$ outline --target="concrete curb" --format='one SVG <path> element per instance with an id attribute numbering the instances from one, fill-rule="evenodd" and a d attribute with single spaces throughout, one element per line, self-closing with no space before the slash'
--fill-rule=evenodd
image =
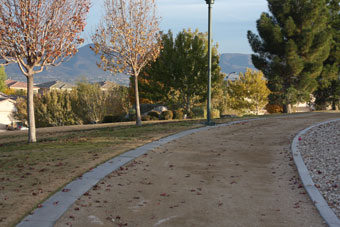
<path id="1" fill-rule="evenodd" d="M 208 126 L 200 128 L 184 131 L 161 139 L 144 145 L 135 149 L 124 153 L 102 164 L 73 181 L 68 184 L 62 189 L 53 195 L 32 212 L 33 213 L 25 217 L 16 227 L 53 227 L 56 222 L 76 200 L 95 185 L 102 179 L 112 172 L 129 163 L 140 156 L 148 152 L 169 142 L 194 133 L 214 128 L 222 127 L 249 121 L 258 120 L 262 119 L 250 119 L 248 120 L 235 121 L 213 126 Z"/>
<path id="2" fill-rule="evenodd" d="M 300 137 L 311 129 L 318 126 L 336 121 L 340 121 L 340 119 L 335 119 L 337 120 L 332 120 L 319 123 L 311 126 L 299 132 L 295 137 L 291 145 L 292 154 L 301 179 L 304 186 L 311 199 L 314 203 L 320 214 L 327 224 L 331 227 L 340 227 L 340 221 L 338 217 L 334 213 L 325 200 L 317 188 L 316 188 L 307 168 L 298 149 L 299 139 Z"/>
<path id="3" fill-rule="evenodd" d="M 124 153 L 102 164 L 90 171 L 86 173 L 81 177 L 69 183 L 62 189 L 53 195 L 32 212 L 33 213 L 25 217 L 16 227 L 53 227 L 56 222 L 68 209 L 73 203 L 102 179 L 112 172 L 129 163 L 135 159 L 151 150 L 161 146 L 169 142 L 194 133 L 204 131 L 210 129 L 228 126 L 251 121 L 264 120 L 269 118 L 256 118 L 244 120 L 234 121 L 226 123 L 189 130 L 178 133 L 144 145 L 133 150 Z M 268 119 L 280 118 L 283 116 L 279 116 L 270 118 Z"/>

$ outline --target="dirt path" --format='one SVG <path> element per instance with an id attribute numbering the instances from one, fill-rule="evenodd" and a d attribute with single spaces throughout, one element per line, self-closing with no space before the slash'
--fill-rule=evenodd
<path id="1" fill-rule="evenodd" d="M 290 144 L 296 133 L 304 128 L 317 122 L 335 118 L 340 118 L 340 114 L 322 113 L 314 113 L 309 115 L 291 116 L 279 118 L 254 121 L 230 126 L 211 129 L 178 139 L 139 158 L 127 167 L 111 174 L 95 187 L 78 200 L 58 222 L 55 226 L 143 226 L 147 227 L 156 226 L 232 226 L 262 226 L 293 226 L 325 226 L 322 220 L 305 191 L 302 187 L 290 153 Z"/>

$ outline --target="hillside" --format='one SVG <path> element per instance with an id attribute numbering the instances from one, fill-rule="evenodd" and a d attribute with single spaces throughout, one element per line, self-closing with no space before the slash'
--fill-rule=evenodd
<path id="1" fill-rule="evenodd" d="M 249 54 L 228 53 L 223 53 L 225 54 L 221 54 L 220 59 L 220 64 L 222 71 L 223 72 L 227 74 L 234 72 L 238 73 L 239 72 L 245 72 L 246 70 L 246 68 L 250 68 L 254 69 L 255 68 L 252 63 L 251 60 L 251 55 Z"/>
<path id="2" fill-rule="evenodd" d="M 129 85 L 129 79 L 126 75 L 120 74 L 114 76 L 109 72 L 105 72 L 101 69 L 97 67 L 96 63 L 100 61 L 100 57 L 95 55 L 93 51 L 89 47 L 91 45 L 87 45 L 79 49 L 78 53 L 68 61 L 63 63 L 57 67 L 51 67 L 39 74 L 36 74 L 34 79 L 35 83 L 41 83 L 56 80 L 72 83 L 74 83 L 82 78 L 86 77 L 89 82 L 112 81 L 122 85 Z M 226 53 L 220 55 L 220 64 L 222 71 L 228 74 L 234 72 L 244 72 L 247 67 L 254 68 L 251 62 L 250 55 L 244 54 L 234 54 Z M 16 64 L 12 64 L 6 67 L 6 73 L 10 79 L 21 81 L 25 81 L 25 78 Z"/>
<path id="3" fill-rule="evenodd" d="M 54 80 L 58 80 L 71 83 L 74 83 L 82 78 L 86 77 L 89 82 L 112 81 L 122 85 L 128 85 L 129 81 L 128 77 L 122 74 L 112 76 L 110 72 L 105 72 L 101 69 L 97 67 L 96 63 L 100 61 L 100 57 L 95 55 L 93 51 L 89 47 L 91 45 L 87 45 L 79 49 L 78 53 L 68 61 L 63 63 L 59 66 L 55 67 L 51 67 L 41 73 L 35 75 L 34 83 L 41 83 L 50 81 Z M 25 78 L 16 64 L 11 64 L 6 67 L 6 72 L 9 78 L 14 80 L 25 81 Z"/>

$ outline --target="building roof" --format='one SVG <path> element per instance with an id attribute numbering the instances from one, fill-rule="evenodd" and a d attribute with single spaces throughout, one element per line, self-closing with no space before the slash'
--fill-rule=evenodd
<path id="1" fill-rule="evenodd" d="M 14 103 L 17 97 L 15 96 L 10 96 L 4 93 L 0 92 L 0 102 L 7 100 L 9 100 L 9 101 Z"/>
<path id="2" fill-rule="evenodd" d="M 101 89 L 109 89 L 113 87 L 119 86 L 119 85 L 113 82 L 109 81 L 103 81 L 101 82 L 95 83 L 99 85 Z"/>
<path id="3" fill-rule="evenodd" d="M 0 98 L 9 98 L 9 96 L 7 94 L 0 92 Z"/>
<path id="4" fill-rule="evenodd" d="M 8 79 L 8 80 L 5 81 L 6 84 L 8 88 L 15 88 L 19 89 L 17 88 L 27 89 L 27 83 L 19 81 L 16 81 Z M 39 87 L 33 86 L 33 88 L 37 88 Z"/>
<path id="5" fill-rule="evenodd" d="M 226 81 L 231 80 L 229 81 L 234 81 L 238 79 L 239 78 L 239 74 L 235 72 L 234 72 L 227 74 L 227 76 L 223 79 Z"/>
<path id="6" fill-rule="evenodd" d="M 6 79 L 8 80 L 5 80 L 5 84 L 9 87 L 10 85 L 16 83 L 14 82 L 18 82 L 10 79 Z"/>
<path id="7" fill-rule="evenodd" d="M 0 96 L 0 102 L 7 101 L 12 102 L 10 103 L 15 103 L 16 101 L 10 98 L 1 98 Z"/>
<path id="8" fill-rule="evenodd" d="M 70 89 L 74 87 L 75 86 L 69 83 L 64 82 L 56 80 L 55 81 L 51 81 L 43 83 L 36 85 L 40 88 L 44 88 L 55 89 Z"/>

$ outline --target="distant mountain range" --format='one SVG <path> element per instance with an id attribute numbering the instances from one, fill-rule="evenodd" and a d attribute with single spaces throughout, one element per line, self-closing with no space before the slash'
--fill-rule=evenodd
<path id="1" fill-rule="evenodd" d="M 234 73 L 245 72 L 247 67 L 248 68 L 255 69 L 254 65 L 252 63 L 250 54 L 227 53 L 226 53 L 220 55 L 220 65 L 222 72 L 223 72 L 227 74 Z"/>
<path id="2" fill-rule="evenodd" d="M 96 63 L 100 61 L 100 56 L 95 54 L 90 48 L 90 44 L 80 48 L 77 54 L 68 61 L 63 63 L 57 67 L 51 67 L 41 73 L 35 75 L 34 83 L 41 83 L 56 80 L 72 83 L 74 83 L 78 80 L 85 78 L 90 82 L 110 81 L 127 86 L 129 83 L 129 77 L 123 74 L 112 75 L 110 72 L 106 72 L 97 67 Z M 220 64 L 222 71 L 228 74 L 234 72 L 244 72 L 247 67 L 254 68 L 251 62 L 250 55 L 244 54 L 230 54 L 226 53 L 220 55 Z M 6 67 L 6 72 L 9 79 L 21 81 L 25 81 L 25 78 L 16 64 L 11 64 Z"/>

